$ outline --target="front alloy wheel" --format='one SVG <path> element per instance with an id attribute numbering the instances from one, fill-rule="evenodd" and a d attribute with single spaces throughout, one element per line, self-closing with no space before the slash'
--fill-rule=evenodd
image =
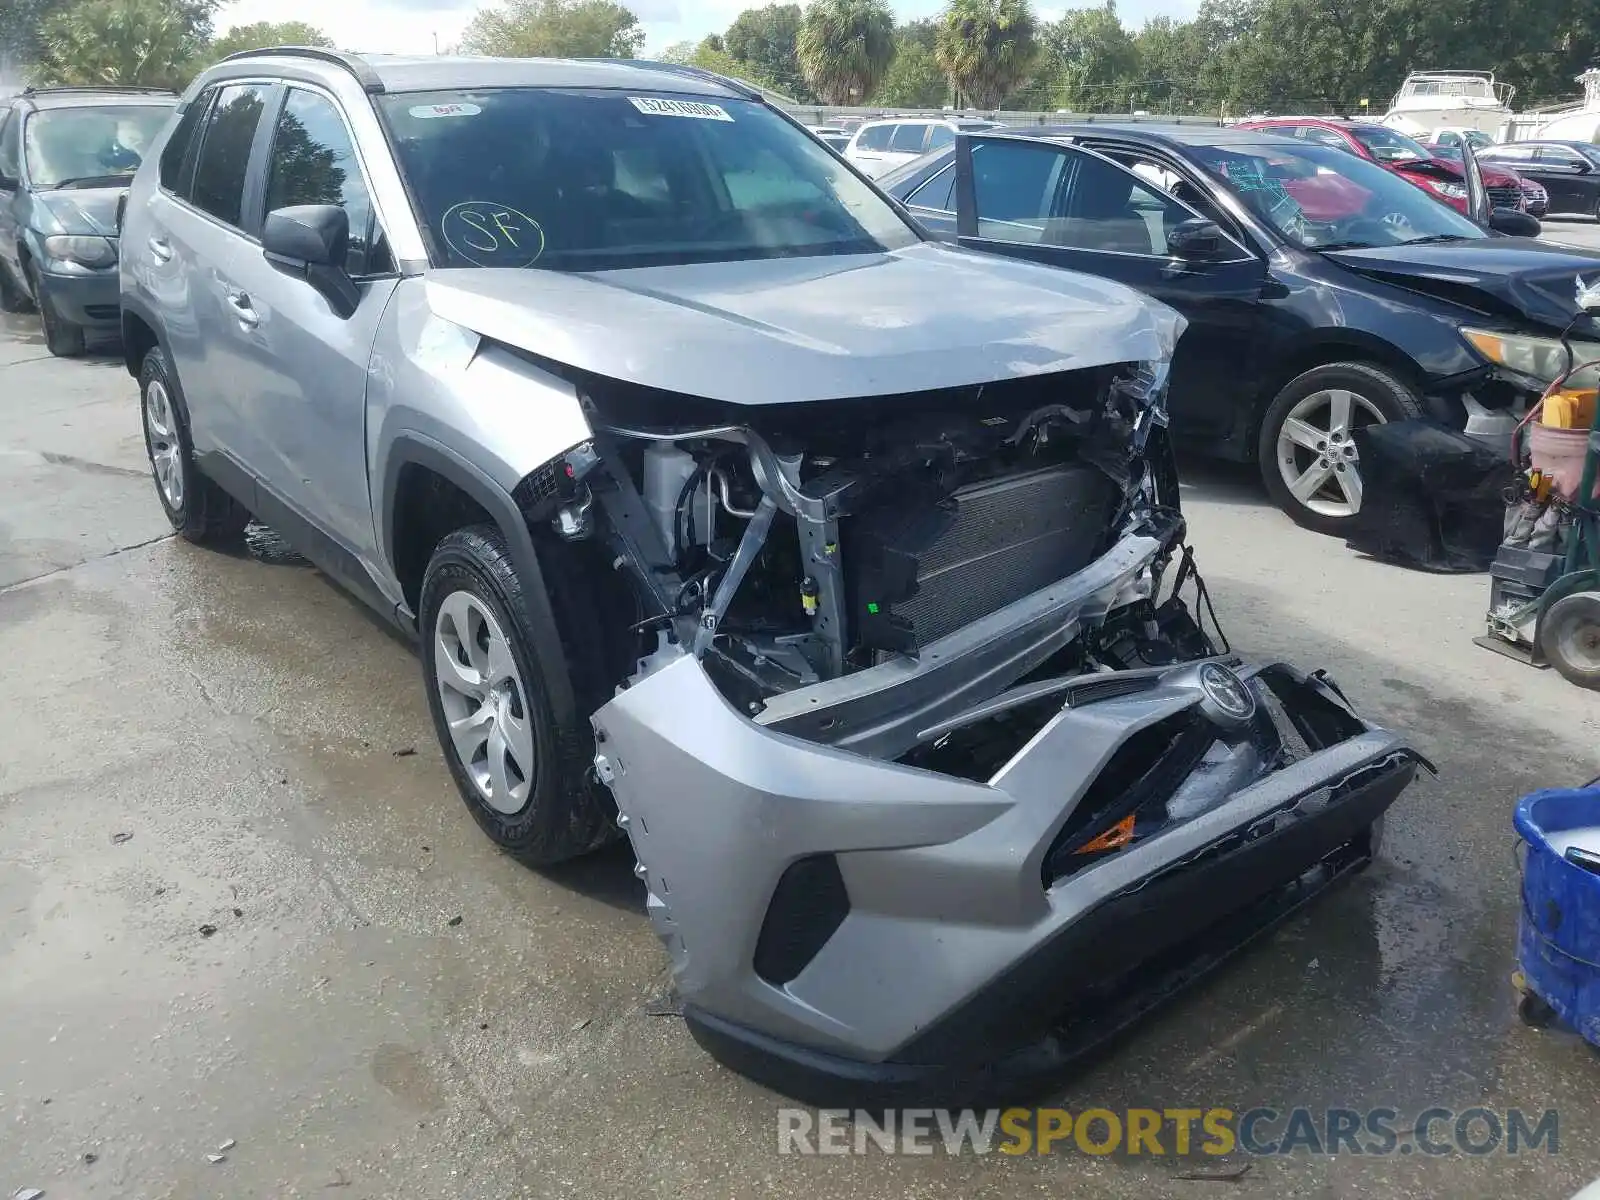
<path id="1" fill-rule="evenodd" d="M 1273 501 L 1299 525 L 1321 533 L 1346 536 L 1365 499 L 1355 434 L 1363 428 L 1420 416 L 1421 404 L 1408 386 L 1388 370 L 1366 362 L 1345 361 L 1316 366 L 1288 382 L 1265 409 L 1259 431 L 1258 456 L 1264 484 Z"/>
<path id="2" fill-rule="evenodd" d="M 1327 389 L 1312 393 L 1293 406 L 1280 428 L 1277 443 L 1277 466 L 1287 490 L 1312 513 L 1336 519 L 1354 516 L 1361 508 L 1362 488 L 1354 429 L 1365 425 L 1385 423 L 1386 418 L 1371 401 L 1347 389 Z"/>
<path id="3" fill-rule="evenodd" d="M 442 601 L 435 623 L 433 655 L 439 699 L 458 760 L 484 803 L 497 812 L 511 817 L 526 808 L 536 769 L 536 749 L 525 698 L 527 693 L 506 635 L 493 613 L 478 597 L 467 591 L 454 591 Z"/>

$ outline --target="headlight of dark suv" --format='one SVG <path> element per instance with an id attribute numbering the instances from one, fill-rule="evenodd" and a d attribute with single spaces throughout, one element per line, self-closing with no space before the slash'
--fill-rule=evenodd
<path id="1" fill-rule="evenodd" d="M 44 238 L 44 250 L 50 258 L 59 262 L 74 264 L 88 268 L 103 268 L 113 265 L 117 260 L 117 249 L 111 240 L 102 236 L 57 235 Z"/>

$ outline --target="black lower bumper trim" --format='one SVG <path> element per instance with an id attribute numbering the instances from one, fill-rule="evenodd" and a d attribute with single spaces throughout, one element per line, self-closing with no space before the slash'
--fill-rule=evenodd
<path id="1" fill-rule="evenodd" d="M 1375 774 L 1315 813 L 1283 822 L 1272 832 L 1157 877 L 1138 889 L 1111 898 L 1062 930 L 900 1051 L 892 1061 L 861 1061 L 796 1046 L 687 1006 L 685 1016 L 692 1035 L 714 1058 L 741 1074 L 801 1102 L 828 1107 L 999 1105 L 1036 1098 L 1064 1080 L 1071 1066 L 1338 882 L 1370 863 L 1369 831 L 1412 779 L 1416 765 L 1405 761 Z"/>

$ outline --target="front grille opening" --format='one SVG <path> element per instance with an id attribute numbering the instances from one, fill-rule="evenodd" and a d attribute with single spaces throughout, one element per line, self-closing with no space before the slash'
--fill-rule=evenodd
<path id="1" fill-rule="evenodd" d="M 850 899 L 835 856 L 819 855 L 797 860 L 785 870 L 774 890 L 756 946 L 753 964 L 758 975 L 769 983 L 780 986 L 794 980 L 815 957 L 843 923 L 850 911 Z"/>
<path id="2" fill-rule="evenodd" d="M 1042 882 L 1047 887 L 1163 828 L 1167 823 L 1166 805 L 1183 781 L 1194 771 L 1217 738 L 1215 729 L 1195 710 L 1186 710 L 1137 731 L 1121 746 L 1091 784 L 1048 849 L 1042 864 Z M 1104 850 L 1080 852 L 1097 843 Z"/>
<path id="3" fill-rule="evenodd" d="M 929 744 L 917 746 L 899 760 L 904 765 L 982 783 L 992 779 L 1062 707 L 1063 696 L 1053 694 L 962 727 Z"/>
<path id="4" fill-rule="evenodd" d="M 1283 715 L 1309 751 L 1323 750 L 1360 735 L 1366 729 L 1361 721 L 1344 708 L 1327 698 L 1318 687 L 1307 681 L 1300 681 L 1280 666 L 1262 670 L 1257 676 L 1278 701 Z"/>

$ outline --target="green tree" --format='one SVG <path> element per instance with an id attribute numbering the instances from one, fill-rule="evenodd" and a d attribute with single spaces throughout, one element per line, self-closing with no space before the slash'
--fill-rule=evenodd
<path id="1" fill-rule="evenodd" d="M 917 40 L 904 40 L 899 42 L 898 48 L 881 83 L 870 98 L 873 104 L 897 108 L 934 108 L 949 102 L 951 87 L 947 76 L 936 59 L 933 51 Z"/>
<path id="2" fill-rule="evenodd" d="M 219 61 L 231 54 L 275 46 L 306 46 L 331 48 L 334 43 L 321 29 L 304 22 L 264 22 L 232 27 L 210 43 L 207 56 L 213 61 Z"/>
<path id="3" fill-rule="evenodd" d="M 464 53 L 519 57 L 634 57 L 642 46 L 645 34 L 633 12 L 614 0 L 506 0 L 498 9 L 481 9 L 464 31 L 460 45 Z"/>
<path id="4" fill-rule="evenodd" d="M 55 16 L 74 6 L 79 0 L 5 0 L 0 5 L 0 72 L 7 67 L 33 66 L 39 62 L 44 46 L 43 36 L 46 24 Z M 194 37 L 203 40 L 210 36 L 212 19 L 220 0 L 168 0 L 168 6 L 179 12 Z"/>
<path id="5" fill-rule="evenodd" d="M 883 77 L 895 52 L 893 15 L 884 0 L 814 0 L 805 11 L 797 43 L 798 60 L 806 81 L 817 96 L 828 104 L 860 103 L 872 93 Z"/>
<path id="6" fill-rule="evenodd" d="M 802 18 L 800 5 L 792 4 L 769 4 L 762 8 L 745 9 L 732 23 L 723 38 L 724 48 L 732 58 L 743 65 L 743 76 L 804 100 L 809 90 L 799 64 L 798 41 Z"/>
<path id="7" fill-rule="evenodd" d="M 34 76 L 45 84 L 111 84 L 181 88 L 192 75 L 209 36 L 213 3 L 187 3 L 182 0 L 80 0 L 48 17 L 40 30 Z"/>
<path id="8" fill-rule="evenodd" d="M 1122 25 L 1113 0 L 1107 0 L 1102 7 L 1067 11 L 1058 21 L 1046 27 L 1044 37 L 1051 66 L 1056 76 L 1056 106 L 1086 112 L 1127 111 L 1130 87 L 1138 72 L 1139 58 L 1134 41 Z"/>
<path id="9" fill-rule="evenodd" d="M 1034 14 L 1028 0 L 952 0 L 941 18 L 935 56 L 956 91 L 966 102 L 987 110 L 996 109 L 1029 79 L 1039 55 Z"/>

